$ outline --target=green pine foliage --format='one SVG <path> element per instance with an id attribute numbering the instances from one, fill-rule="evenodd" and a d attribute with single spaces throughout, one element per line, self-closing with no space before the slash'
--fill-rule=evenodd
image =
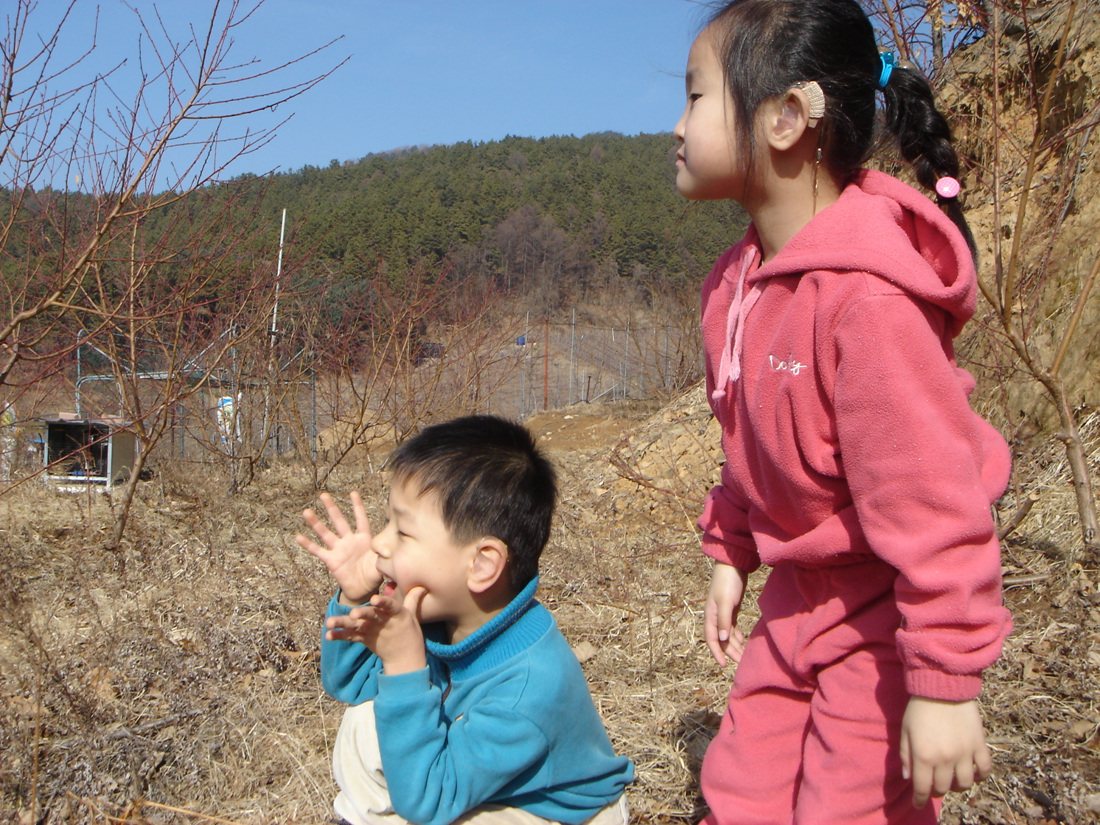
<path id="1" fill-rule="evenodd" d="M 719 253 L 739 237 L 747 220 L 725 204 L 689 204 L 674 190 L 674 142 L 670 134 L 626 136 L 609 132 L 582 137 L 508 138 L 499 141 L 404 149 L 322 167 L 308 166 L 262 179 L 247 175 L 230 182 L 248 207 L 270 216 L 269 250 L 276 248 L 280 210 L 289 210 L 292 240 L 300 256 L 309 250 L 303 276 L 357 281 L 383 276 L 397 287 L 412 267 L 454 277 L 489 278 L 502 290 L 521 297 L 536 293 L 547 311 L 564 301 L 594 300 L 609 273 L 690 288 L 698 284 Z"/>
<path id="2" fill-rule="evenodd" d="M 144 216 L 137 235 L 110 239 L 89 272 L 108 280 L 127 271 L 131 243 L 168 290 L 196 266 L 225 268 L 224 274 L 208 273 L 209 285 L 195 297 L 203 323 L 214 328 L 240 304 L 243 273 L 274 278 L 282 209 L 288 210 L 287 247 L 281 287 L 322 324 L 363 326 L 382 299 L 446 280 L 447 293 L 457 297 L 466 283 L 546 318 L 566 306 L 620 302 L 624 293 L 644 303 L 655 294 L 677 293 L 693 304 L 699 285 L 719 253 L 740 237 L 747 221 L 743 213 L 726 203 L 689 203 L 675 191 L 674 140 L 669 134 L 627 136 L 609 132 L 580 137 L 508 138 L 499 141 L 410 148 L 260 177 L 250 174 L 188 194 Z M 28 300 L 51 281 L 26 273 L 53 271 L 83 247 L 86 232 L 106 203 L 89 194 L 51 190 L 23 191 L 16 206 L 11 193 L 0 188 L 0 205 L 11 220 L 0 253 L 0 277 L 10 293 Z M 70 338 L 87 321 L 73 316 L 56 333 Z"/>

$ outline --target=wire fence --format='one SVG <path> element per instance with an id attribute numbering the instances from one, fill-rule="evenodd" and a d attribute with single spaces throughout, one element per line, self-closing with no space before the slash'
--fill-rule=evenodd
<path id="1" fill-rule="evenodd" d="M 517 343 L 522 350 L 519 374 L 500 388 L 487 403 L 487 411 L 522 419 L 536 412 L 580 404 L 631 399 L 650 399 L 670 394 L 694 381 L 701 375 L 702 361 L 696 330 L 685 333 L 680 326 L 670 324 L 654 325 L 626 323 L 620 326 L 576 322 L 575 316 L 567 323 L 534 324 Z"/>
<path id="2" fill-rule="evenodd" d="M 535 321 L 523 316 L 497 320 L 491 330 L 442 327 L 432 330 L 409 357 L 383 360 L 356 371 L 326 372 L 299 356 L 259 377 L 233 381 L 226 370 L 194 392 L 183 393 L 168 412 L 163 434 L 151 445 L 157 462 L 230 465 L 287 456 L 333 467 L 364 447 L 386 447 L 426 422 L 474 412 L 493 413 L 520 420 L 547 410 L 617 401 L 664 399 L 700 379 L 702 368 L 701 346 L 695 316 L 670 312 L 662 322 L 600 321 L 571 310 L 563 319 Z M 81 356 L 77 378 L 72 384 L 74 417 L 98 420 L 112 410 L 119 412 L 119 393 L 108 372 L 92 358 Z M 3 474 L 10 475 L 12 458 L 27 453 L 27 467 L 46 464 L 45 433 L 34 429 L 35 410 L 28 410 L 21 427 L 3 426 Z M 164 380 L 154 370 L 146 383 L 147 410 L 165 399 Z M 108 438 L 93 426 L 80 450 L 93 451 Z M 121 432 L 136 429 L 123 416 L 110 417 Z M 21 451 L 9 444 L 18 432 L 27 446 Z"/>
<path id="3" fill-rule="evenodd" d="M 238 395 L 209 393 L 201 410 L 194 410 L 175 430 L 173 454 L 177 459 L 192 460 L 227 450 L 276 455 L 296 454 L 309 460 L 335 461 L 358 445 L 397 440 L 424 422 L 469 413 L 492 413 L 519 420 L 546 410 L 606 402 L 666 398 L 698 381 L 702 374 L 701 344 L 695 318 L 670 319 L 665 323 L 602 323 L 580 319 L 571 311 L 565 320 L 536 322 L 522 317 L 495 328 L 491 334 L 446 328 L 435 331 L 439 340 L 422 343 L 409 361 L 386 369 L 339 375 L 309 372 L 276 389 L 253 384 Z M 255 442 L 265 429 L 261 424 L 261 409 L 272 406 L 271 398 L 278 398 L 266 445 Z"/>

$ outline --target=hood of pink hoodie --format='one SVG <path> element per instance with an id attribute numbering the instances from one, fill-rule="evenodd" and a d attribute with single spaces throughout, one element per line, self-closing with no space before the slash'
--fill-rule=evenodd
<path id="1" fill-rule="evenodd" d="M 726 384 L 739 378 L 744 321 L 768 278 L 816 271 L 861 271 L 871 273 L 944 310 L 951 320 L 948 330 L 954 338 L 975 312 L 978 292 L 976 273 L 970 250 L 954 223 L 925 195 L 890 175 L 866 169 L 841 194 L 837 202 L 822 211 L 782 248 L 773 259 L 753 269 L 760 257 L 759 240 L 754 227 L 750 225 L 740 254 L 732 259 L 722 278 L 736 285 L 735 297 L 728 311 L 726 338 L 713 397 L 717 400 L 724 396 Z"/>
<path id="2" fill-rule="evenodd" d="M 749 284 L 777 275 L 816 270 L 866 271 L 885 279 L 908 292 L 946 311 L 953 320 L 952 335 L 956 335 L 975 312 L 978 291 L 976 274 L 970 250 L 954 223 L 925 195 L 893 177 L 877 171 L 865 170 L 843 191 L 838 201 L 815 217 L 773 259 L 748 276 Z"/>

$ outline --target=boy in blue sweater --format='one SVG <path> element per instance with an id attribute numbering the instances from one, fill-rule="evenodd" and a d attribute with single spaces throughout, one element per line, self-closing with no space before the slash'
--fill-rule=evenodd
<path id="1" fill-rule="evenodd" d="M 299 535 L 296 542 L 325 562 L 340 588 L 328 606 L 320 661 L 325 692 L 348 704 L 334 747 L 333 768 L 340 791 L 333 807 L 351 825 L 412 822 L 418 825 L 540 823 L 627 825 L 624 787 L 633 780 L 633 765 L 615 754 L 593 703 L 582 670 L 550 613 L 535 598 L 539 556 L 548 539 L 556 494 L 555 473 L 524 427 L 493 416 L 471 416 L 426 428 L 396 449 L 386 465 L 392 474 L 385 528 L 373 535 L 360 495 L 351 493 L 354 529 L 328 494 L 320 496 L 333 528 L 308 509 L 302 515 L 322 544 Z"/>

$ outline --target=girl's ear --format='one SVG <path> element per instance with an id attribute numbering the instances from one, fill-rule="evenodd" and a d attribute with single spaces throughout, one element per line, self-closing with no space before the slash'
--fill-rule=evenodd
<path id="1" fill-rule="evenodd" d="M 804 89 L 792 87 L 788 92 L 764 102 L 765 136 L 769 145 L 773 148 L 781 151 L 791 148 L 798 143 L 807 130 L 817 126 L 818 118 L 811 118 L 811 104 Z"/>
<path id="2" fill-rule="evenodd" d="M 500 540 L 494 537 L 489 536 L 481 539 L 477 542 L 475 553 L 468 570 L 468 587 L 471 593 L 480 594 L 489 591 L 504 576 L 507 565 L 508 553 L 506 545 Z"/>

